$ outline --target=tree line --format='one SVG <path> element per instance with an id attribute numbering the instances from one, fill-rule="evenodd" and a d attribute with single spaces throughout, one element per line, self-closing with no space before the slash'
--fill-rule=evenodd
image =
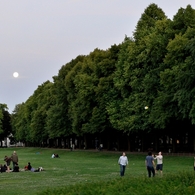
<path id="1" fill-rule="evenodd" d="M 125 36 L 123 41 L 117 45 L 115 44 L 106 50 L 96 49 L 87 55 L 80 55 L 61 67 L 57 76 L 53 76 L 53 82 L 47 81 L 37 87 L 33 94 L 23 103 L 16 105 L 11 117 L 11 121 L 12 133 L 15 139 L 22 141 L 28 145 L 34 145 L 64 147 L 69 147 L 73 144 L 80 148 L 89 148 L 101 143 L 108 149 L 123 149 L 143 151 L 149 148 L 166 150 L 179 151 L 183 148 L 187 151 L 195 151 L 195 134 L 193 129 L 195 122 L 195 11 L 189 4 L 186 8 L 180 8 L 173 18 L 169 19 L 165 14 L 162 9 L 155 4 L 150 4 L 144 11 L 135 28 L 132 37 Z M 3 117 L 0 111 L 0 119 Z M 0 122 L 0 130 L 2 126 Z"/>

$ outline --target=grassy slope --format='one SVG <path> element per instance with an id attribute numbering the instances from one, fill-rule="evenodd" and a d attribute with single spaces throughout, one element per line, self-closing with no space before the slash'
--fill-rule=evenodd
<path id="1" fill-rule="evenodd" d="M 19 165 L 21 169 L 29 162 L 31 162 L 32 166 L 36 168 L 42 166 L 46 171 L 36 173 L 36 172 L 3 173 L 0 175 L 1 179 L 0 192 L 5 195 L 13 194 L 15 195 L 19 194 L 21 195 L 25 194 L 32 195 L 50 188 L 60 188 L 66 186 L 78 184 L 86 185 L 96 185 L 93 183 L 100 182 L 105 183 L 105 181 L 113 181 L 113 179 L 120 179 L 119 174 L 119 167 L 117 163 L 119 157 L 121 153 L 90 151 L 76 151 L 48 149 L 32 148 L 8 148 L 4 149 L 0 149 L 0 155 L 2 159 L 0 163 L 4 163 L 3 159 L 5 155 L 11 155 L 14 149 L 17 151 L 19 158 Z M 168 175 L 176 173 L 179 171 L 186 171 L 193 172 L 193 157 L 171 156 L 164 156 L 164 178 Z M 126 171 L 125 178 L 129 178 L 140 179 L 138 178 L 146 179 L 147 173 L 144 164 L 145 154 L 135 154 L 127 153 L 129 160 L 129 165 Z M 55 159 L 51 158 L 52 153 L 58 153 L 61 158 Z"/>

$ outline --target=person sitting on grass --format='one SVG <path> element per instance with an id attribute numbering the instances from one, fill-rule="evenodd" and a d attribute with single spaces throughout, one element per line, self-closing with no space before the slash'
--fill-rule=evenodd
<path id="1" fill-rule="evenodd" d="M 30 162 L 28 162 L 28 165 L 23 168 L 27 171 L 28 171 L 28 170 L 32 172 L 39 172 L 44 170 L 42 169 L 44 168 L 40 167 L 37 169 L 36 169 L 32 167 Z"/>
<path id="2" fill-rule="evenodd" d="M 59 155 L 54 153 L 53 155 L 52 153 L 52 158 L 59 158 Z"/>
<path id="3" fill-rule="evenodd" d="M 55 154 L 55 158 L 59 158 L 59 155 L 57 154 Z"/>
<path id="4" fill-rule="evenodd" d="M 6 172 L 7 168 L 6 165 L 4 165 L 0 164 L 0 169 L 1 173 L 4 172 Z"/>
<path id="5" fill-rule="evenodd" d="M 18 163 L 15 163 L 15 165 L 13 171 L 14 172 L 19 172 L 19 167 Z"/>
<path id="6" fill-rule="evenodd" d="M 29 164 L 25 166 L 24 169 L 26 171 L 31 170 L 32 167 L 30 162 L 27 163 Z"/>

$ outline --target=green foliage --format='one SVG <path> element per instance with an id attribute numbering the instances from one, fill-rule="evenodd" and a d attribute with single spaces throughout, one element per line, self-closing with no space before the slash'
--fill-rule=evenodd
<path id="1" fill-rule="evenodd" d="M 195 64 L 194 65 L 193 55 L 194 49 L 191 48 L 194 43 L 194 37 L 195 29 L 189 28 L 184 35 L 177 35 L 173 40 L 169 42 L 169 44 L 167 48 L 168 50 L 167 54 L 165 58 L 165 64 L 170 67 L 161 72 L 161 83 L 163 87 L 163 91 L 166 95 L 167 99 L 161 103 L 168 106 L 166 106 L 167 111 L 173 114 L 169 117 L 174 117 L 178 119 L 188 118 L 192 118 L 192 122 L 194 125 L 194 115 L 192 110 L 193 106 L 194 88 L 194 73 L 193 75 Z"/>
<path id="2" fill-rule="evenodd" d="M 11 132 L 12 131 L 11 126 L 11 118 L 9 112 L 7 110 L 7 105 L 5 104 L 0 104 L 0 136 L 2 140 L 5 136 L 8 136 Z"/>
<path id="3" fill-rule="evenodd" d="M 174 15 L 172 26 L 173 31 L 174 29 L 175 34 L 180 34 L 180 33 L 184 34 L 189 27 L 192 28 L 194 28 L 195 26 L 195 10 L 190 6 L 192 5 L 189 5 L 185 8 L 187 9 L 181 8 L 180 8 L 175 16 Z"/>
<path id="4" fill-rule="evenodd" d="M 0 110 L 0 131 L 2 131 L 2 126 L 3 114 L 2 110 Z"/>
<path id="5" fill-rule="evenodd" d="M 52 84 L 51 82 L 47 81 L 37 88 L 32 96 L 29 97 L 25 104 L 19 105 L 18 105 L 17 109 L 13 115 L 12 118 L 12 124 L 14 128 L 15 132 L 15 136 L 17 140 L 26 142 L 35 143 L 40 143 L 47 139 L 48 135 L 48 134 L 45 128 L 47 113 L 48 108 L 52 105 L 52 96 L 51 92 Z"/>
<path id="6" fill-rule="evenodd" d="M 13 113 L 12 120 L 13 129 L 17 140 L 33 143 L 41 143 L 48 139 L 63 138 L 69 136 L 84 136 L 88 134 L 112 133 L 111 130 L 118 130 L 126 135 L 129 135 L 134 132 L 148 132 L 152 130 L 167 129 L 175 120 L 179 125 L 181 121 L 190 121 L 191 125 L 195 124 L 195 105 L 194 101 L 195 91 L 195 73 L 195 40 L 194 36 L 195 32 L 195 11 L 189 4 L 185 9 L 181 8 L 172 20 L 168 19 L 163 11 L 155 4 L 150 4 L 145 10 L 137 24 L 135 31 L 132 38 L 125 37 L 123 42 L 118 45 L 113 45 L 107 50 L 94 49 L 89 55 L 77 57 L 61 67 L 57 76 L 53 76 L 54 82 L 52 83 L 48 81 L 39 86 L 24 104 L 18 105 Z M 0 110 L 0 120 L 2 115 Z M 147 110 L 143 109 L 147 106 Z"/>
<path id="7" fill-rule="evenodd" d="M 153 107 L 155 99 L 158 97 L 158 92 L 160 88 L 160 71 L 164 69 L 163 59 L 166 54 L 167 50 L 166 48 L 169 40 L 169 36 L 170 21 L 162 17 L 162 20 L 156 20 L 156 25 L 151 28 L 149 33 L 144 36 L 136 41 L 136 43 L 126 38 L 123 43 L 120 50 L 119 55 L 119 59 L 117 65 L 116 73 L 114 79 L 114 83 L 116 88 L 119 92 L 118 97 L 116 94 L 116 100 L 110 103 L 109 112 L 111 121 L 113 126 L 118 129 L 129 132 L 129 131 L 150 130 L 153 124 L 155 127 L 156 119 L 155 115 L 153 114 L 153 110 L 158 109 L 158 108 Z M 150 107 L 147 111 L 143 109 L 146 106 Z"/>
<path id="8" fill-rule="evenodd" d="M 46 125 L 46 129 L 50 138 L 54 138 L 59 137 L 66 136 L 72 133 L 71 122 L 71 118 L 69 115 L 69 107 L 70 103 L 68 102 L 71 98 L 70 97 L 70 93 L 72 97 L 73 95 L 72 86 L 68 86 L 71 82 L 69 79 L 71 70 L 79 63 L 83 61 L 85 57 L 83 56 L 78 56 L 78 57 L 65 65 L 59 70 L 58 76 L 54 76 L 54 82 L 53 86 L 51 90 L 51 95 L 53 98 L 53 102 L 50 106 L 47 111 Z"/>
<path id="9" fill-rule="evenodd" d="M 159 8 L 156 4 L 152 3 L 154 4 L 150 4 L 144 11 L 144 12 L 139 20 L 137 24 L 136 29 L 134 33 L 134 38 L 139 41 L 141 38 L 149 34 L 151 29 L 155 26 L 156 21 L 161 20 L 167 17 L 165 15 L 161 8 Z"/>

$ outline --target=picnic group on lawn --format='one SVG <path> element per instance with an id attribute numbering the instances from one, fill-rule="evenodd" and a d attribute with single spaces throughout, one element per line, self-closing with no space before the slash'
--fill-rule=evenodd
<path id="1" fill-rule="evenodd" d="M 15 150 L 12 155 L 10 156 L 12 157 L 5 156 L 4 159 L 5 163 L 4 165 L 0 164 L 0 170 L 1 174 L 3 172 L 14 172 L 25 171 L 29 171 L 36 172 L 43 171 L 43 169 L 44 168 L 40 167 L 37 169 L 36 169 L 32 167 L 30 162 L 27 163 L 29 164 L 25 166 L 23 170 L 22 168 L 20 171 L 18 163 L 19 159 L 18 161 L 18 156 Z M 11 165 L 12 162 L 12 168 L 10 167 Z"/>
<path id="2" fill-rule="evenodd" d="M 12 157 L 5 156 L 4 159 L 5 163 L 4 165 L 0 164 L 1 173 L 4 172 L 11 172 L 11 171 L 15 172 L 19 172 L 18 157 L 17 153 L 16 152 L 15 150 L 12 155 L 10 156 Z M 12 161 L 12 168 L 10 167 L 11 163 Z"/>

